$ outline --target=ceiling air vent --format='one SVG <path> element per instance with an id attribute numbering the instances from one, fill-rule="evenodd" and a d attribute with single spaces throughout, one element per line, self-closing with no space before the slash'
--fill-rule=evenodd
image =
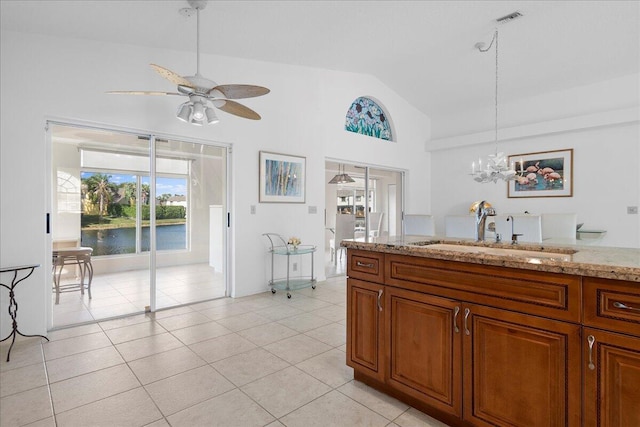
<path id="1" fill-rule="evenodd" d="M 501 23 L 507 23 L 512 21 L 523 16 L 523 14 L 518 11 L 509 14 L 502 17 L 496 19 L 496 22 Z"/>

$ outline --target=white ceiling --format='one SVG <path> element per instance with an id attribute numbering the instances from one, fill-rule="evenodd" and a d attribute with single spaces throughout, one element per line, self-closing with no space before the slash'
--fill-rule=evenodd
<path id="1" fill-rule="evenodd" d="M 490 41 L 497 18 L 518 10 L 525 16 L 508 24 L 499 24 L 500 97 L 503 101 L 600 81 L 640 72 L 640 1 L 603 1 L 211 1 L 201 15 L 201 50 L 206 53 L 369 74 L 374 75 L 421 111 L 430 116 L 448 115 L 458 110 L 485 107 L 493 104 L 495 58 L 493 52 L 481 55 L 473 46 L 478 41 Z M 187 18 L 177 11 L 189 5 L 183 0 L 87 0 L 0 0 L 1 29 L 90 39 L 190 51 L 196 51 L 195 17 Z M 181 74 L 193 74 L 196 69 L 178 69 L 159 62 Z M 256 82 L 220 82 L 225 83 L 260 83 Z"/>

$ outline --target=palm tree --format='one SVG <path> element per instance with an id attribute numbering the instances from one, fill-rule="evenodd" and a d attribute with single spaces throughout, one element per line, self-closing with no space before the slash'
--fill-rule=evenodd
<path id="1" fill-rule="evenodd" d="M 148 202 L 150 191 L 150 185 L 148 184 L 142 184 L 141 187 L 141 204 L 148 204 Z"/>
<path id="2" fill-rule="evenodd" d="M 137 193 L 136 184 L 135 182 L 126 182 L 121 185 L 124 189 L 124 195 L 129 201 L 130 206 L 135 206 Z"/>
<path id="3" fill-rule="evenodd" d="M 159 202 L 160 206 L 165 206 L 167 201 L 171 198 L 171 194 L 165 193 L 160 196 L 156 197 L 156 198 Z"/>
<path id="4" fill-rule="evenodd" d="M 108 204 L 112 199 L 113 195 L 108 181 L 109 177 L 105 177 L 100 179 L 95 188 L 94 193 L 97 198 L 99 202 L 99 211 L 101 215 L 105 215 Z"/>
<path id="5" fill-rule="evenodd" d="M 107 209 L 109 204 L 117 190 L 116 186 L 112 183 L 109 182 L 111 175 L 100 174 L 99 173 L 93 175 L 85 180 L 85 182 L 89 196 L 93 203 L 98 203 L 99 209 L 98 208 L 99 221 L 100 223 L 102 215 L 106 214 Z"/>

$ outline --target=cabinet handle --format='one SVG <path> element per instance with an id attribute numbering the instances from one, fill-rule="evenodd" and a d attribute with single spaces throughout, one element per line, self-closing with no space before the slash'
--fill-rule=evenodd
<path id="1" fill-rule="evenodd" d="M 459 333 L 459 328 L 457 324 L 457 318 L 460 311 L 460 307 L 458 306 L 457 305 L 454 309 L 454 317 L 453 321 L 454 325 L 454 329 L 455 333 Z"/>
<path id="2" fill-rule="evenodd" d="M 382 311 L 383 309 L 381 305 L 381 299 L 383 292 L 383 291 L 381 288 L 378 292 L 377 304 L 378 306 L 379 311 Z"/>
<path id="3" fill-rule="evenodd" d="M 357 261 L 356 264 L 357 266 L 362 267 L 370 268 L 374 268 L 374 264 L 372 263 L 364 263 L 360 261 Z"/>
<path id="4" fill-rule="evenodd" d="M 624 303 L 618 302 L 617 301 L 613 303 L 613 306 L 616 308 L 630 310 L 636 311 L 640 311 L 640 308 L 637 308 L 625 305 Z"/>
<path id="5" fill-rule="evenodd" d="M 595 342 L 595 338 L 593 335 L 589 335 L 587 338 L 588 343 L 589 347 L 589 362 L 588 367 L 591 371 L 595 369 L 595 365 L 593 362 L 592 354 L 593 350 L 593 346 Z"/>
<path id="6" fill-rule="evenodd" d="M 470 336 L 470 332 L 467 325 L 467 320 L 470 313 L 470 309 L 469 308 L 465 308 L 464 323 L 465 334 Z"/>

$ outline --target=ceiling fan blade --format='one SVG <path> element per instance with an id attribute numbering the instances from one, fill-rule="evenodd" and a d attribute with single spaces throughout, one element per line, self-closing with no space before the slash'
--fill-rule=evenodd
<path id="1" fill-rule="evenodd" d="M 261 116 L 257 113 L 251 109 L 241 104 L 234 101 L 228 100 L 221 100 L 214 103 L 214 105 L 223 102 L 225 103 L 222 106 L 216 107 L 225 112 L 241 117 L 253 120 L 260 120 Z"/>
<path id="2" fill-rule="evenodd" d="M 166 79 L 175 84 L 189 87 L 193 88 L 193 84 L 183 77 L 172 71 L 168 69 L 158 65 L 154 64 L 149 65 L 159 74 Z"/>
<path id="3" fill-rule="evenodd" d="M 220 85 L 213 88 L 208 92 L 210 93 L 216 90 L 222 93 L 226 99 L 238 99 L 256 97 L 268 94 L 270 91 L 269 89 L 264 87 L 251 85 L 233 84 L 229 84 L 227 85 Z"/>
<path id="4" fill-rule="evenodd" d="M 154 96 L 173 95 L 181 95 L 183 94 L 172 92 L 171 92 L 149 91 L 108 91 L 105 93 L 112 94 L 137 95 L 150 95 Z"/>

